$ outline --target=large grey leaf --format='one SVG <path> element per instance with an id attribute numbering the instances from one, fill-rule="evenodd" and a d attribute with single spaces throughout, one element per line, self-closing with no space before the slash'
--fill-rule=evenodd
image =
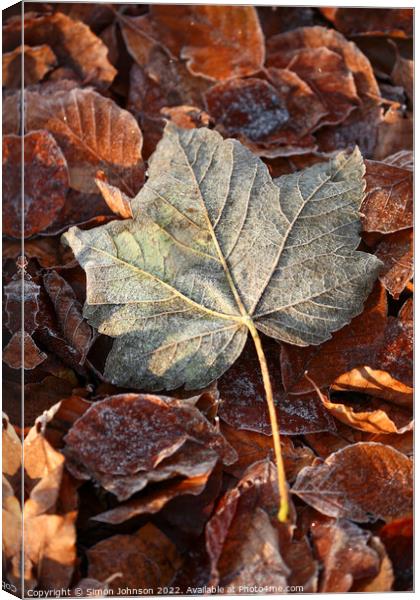
<path id="1" fill-rule="evenodd" d="M 184 384 L 188 388 L 201 387 L 218 377 L 235 361 L 244 346 L 249 328 L 255 327 L 273 337 L 302 346 L 322 342 L 359 312 L 376 276 L 380 263 L 375 257 L 355 250 L 359 242 L 359 210 L 364 189 L 362 157 L 357 149 L 347 158 L 343 153 L 330 162 L 272 181 L 265 165 L 236 140 L 225 140 L 217 133 L 207 129 L 183 130 L 169 124 L 151 160 L 147 182 L 132 204 L 133 219 L 118 221 L 87 231 L 72 228 L 63 236 L 86 271 L 88 284 L 85 315 L 100 332 L 117 338 L 106 362 L 105 375 L 114 383 L 153 390 L 172 389 Z"/>

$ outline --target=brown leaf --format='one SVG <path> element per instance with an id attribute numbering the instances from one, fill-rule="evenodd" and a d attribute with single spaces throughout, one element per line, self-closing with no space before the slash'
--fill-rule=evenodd
<path id="1" fill-rule="evenodd" d="M 119 188 L 108 183 L 106 176 L 102 171 L 98 171 L 95 178 L 96 185 L 98 186 L 106 203 L 113 213 L 123 218 L 133 218 L 133 215 L 131 207 L 131 199 L 121 190 Z"/>
<path id="2" fill-rule="evenodd" d="M 205 95 L 207 109 L 211 116 L 217 123 L 218 128 L 225 137 L 233 136 L 239 139 L 259 155 L 271 157 L 309 152 L 315 149 L 314 139 L 309 135 L 325 112 L 323 105 L 310 87 L 294 73 L 285 69 L 272 69 L 267 70 L 269 81 L 255 78 L 235 79 L 220 83 L 209 89 Z"/>
<path id="3" fill-rule="evenodd" d="M 244 429 L 271 436 L 271 427 L 259 365 L 254 349 L 249 342 L 237 362 L 219 379 L 219 388 L 221 396 L 221 403 L 219 411 L 220 417 L 231 426 L 240 429 Z M 300 434 L 335 429 L 333 420 L 324 408 L 317 395 L 311 390 L 311 394 L 299 396 L 290 396 L 282 391 L 280 368 L 278 357 L 279 348 L 278 344 L 267 340 L 265 344 L 265 351 L 269 366 L 280 431 L 285 434 Z"/>
<path id="4" fill-rule="evenodd" d="M 303 586 L 305 591 L 313 591 L 313 581 L 316 577 L 316 567 L 308 548 L 304 548 L 300 542 L 293 540 L 293 524 L 279 523 L 275 517 L 277 496 L 275 466 L 267 460 L 252 464 L 236 487 L 226 493 L 220 501 L 214 514 L 206 526 L 206 545 L 211 563 L 211 585 L 228 586 L 229 593 L 247 593 L 255 586 L 269 586 L 271 593 L 283 593 L 291 578 L 299 577 L 295 583 Z M 294 552 L 296 545 L 300 552 L 300 561 L 296 565 Z"/>
<path id="5" fill-rule="evenodd" d="M 413 104 L 414 88 L 414 61 L 401 56 L 397 48 L 397 57 L 391 75 L 392 81 L 397 85 L 402 86 L 412 105 Z"/>
<path id="6" fill-rule="evenodd" d="M 306 373 L 321 388 L 327 387 L 341 374 L 360 364 L 366 363 L 377 350 L 385 333 L 387 305 L 386 292 L 382 286 L 376 285 L 365 305 L 363 313 L 352 320 L 350 324 L 332 335 L 331 339 L 319 346 L 303 348 L 298 348 L 285 343 L 281 345 L 281 370 L 283 383 L 286 390 L 295 393 L 307 393 L 313 390 L 313 386 L 304 375 Z"/>
<path id="7" fill-rule="evenodd" d="M 263 434 L 231 427 L 222 422 L 221 427 L 222 433 L 238 454 L 238 460 L 233 464 L 224 468 L 224 471 L 233 474 L 236 478 L 241 478 L 245 470 L 254 463 L 266 459 L 273 460 L 274 456 L 272 442 L 271 438 Z M 304 466 L 308 466 L 312 464 L 315 458 L 314 454 L 308 447 L 304 446 L 295 445 L 290 437 L 283 437 L 281 441 L 282 449 L 282 453 L 287 480 L 290 482 L 294 481 L 298 473 Z"/>
<path id="8" fill-rule="evenodd" d="M 179 481 L 169 482 L 163 487 L 151 492 L 145 494 L 140 497 L 129 500 L 120 504 L 115 508 L 94 516 L 93 520 L 106 523 L 117 524 L 124 522 L 136 516 L 144 514 L 154 514 L 160 511 L 168 502 L 177 497 L 183 495 L 188 495 L 197 496 L 203 491 L 208 481 L 211 471 L 198 476 L 184 479 Z"/>
<path id="9" fill-rule="evenodd" d="M 364 155 L 371 155 L 375 147 L 375 140 L 382 110 L 379 105 L 380 91 L 371 66 L 367 59 L 354 44 L 348 41 L 335 30 L 317 26 L 313 27 L 301 27 L 292 31 L 273 36 L 267 42 L 267 66 L 286 67 L 294 71 L 293 61 L 296 60 L 297 68 L 302 67 L 301 76 L 310 85 L 326 85 L 321 100 L 329 96 L 331 99 L 328 104 L 333 113 L 325 118 L 325 124 L 329 119 L 333 122 L 344 121 L 338 125 L 323 127 L 316 136 L 322 150 L 326 152 L 336 152 L 338 148 L 351 148 L 357 143 Z M 328 59 L 329 68 L 334 70 L 334 78 L 317 77 L 319 66 L 315 59 L 318 55 Z M 338 91 L 333 85 L 338 74 L 341 78 L 342 84 Z M 347 91 L 344 99 L 341 95 L 343 88 Z M 309 67 L 314 61 L 316 68 Z M 357 98 L 361 100 L 357 108 Z M 367 126 L 371 129 L 367 135 Z"/>
<path id="10" fill-rule="evenodd" d="M 199 410 L 185 401 L 156 396 L 139 394 L 126 394 L 111 397 L 96 403 L 77 421 L 66 436 L 66 455 L 78 476 L 86 479 L 93 478 L 121 500 L 125 500 L 152 481 L 160 481 L 178 476 L 194 477 L 205 474 L 214 467 L 219 459 L 229 465 L 237 459 L 236 454 L 220 433 L 203 417 Z"/>
<path id="11" fill-rule="evenodd" d="M 3 361 L 10 367 L 14 369 L 20 369 L 23 365 L 23 369 L 30 370 L 35 368 L 39 365 L 47 358 L 46 354 L 40 350 L 32 338 L 30 334 L 24 331 L 18 331 L 12 335 L 11 339 L 3 350 Z M 23 363 L 22 360 L 22 345 L 23 347 Z"/>
<path id="12" fill-rule="evenodd" d="M 96 193 L 97 189 L 94 179 L 98 170 L 104 171 L 110 183 L 119 187 L 126 193 L 133 196 L 137 193 L 143 182 L 143 164 L 141 155 L 142 135 L 134 117 L 126 111 L 120 108 L 111 100 L 102 96 L 90 89 L 73 89 L 69 92 L 60 91 L 47 95 L 32 91 L 25 94 L 25 115 L 27 128 L 45 128 L 53 135 L 60 146 L 68 163 L 70 178 L 70 185 L 76 190 L 87 193 Z"/>
<path id="13" fill-rule="evenodd" d="M 320 593 L 328 593 L 347 592 L 351 590 L 355 582 L 359 580 L 376 576 L 379 572 L 380 562 L 377 552 L 370 546 L 371 534 L 353 523 L 344 519 L 333 520 L 315 516 L 310 527 L 311 537 L 317 557 L 320 561 L 323 567 L 319 589 Z"/>
<path id="14" fill-rule="evenodd" d="M 326 395 L 322 395 L 324 405 L 331 413 L 334 417 L 343 423 L 359 430 L 377 434 L 401 434 L 413 429 L 413 421 L 410 412 L 398 407 L 373 399 L 358 402 L 352 398 L 348 401 L 339 402 L 335 400 L 331 402 Z"/>
<path id="15" fill-rule="evenodd" d="M 54 53 L 48 45 L 45 44 L 33 47 L 27 45 L 19 46 L 12 51 L 3 54 L 3 86 L 10 89 L 21 89 L 21 65 L 23 60 L 24 76 L 24 85 L 26 86 L 35 84 L 41 81 L 48 72 L 55 66 L 57 59 Z"/>
<path id="16" fill-rule="evenodd" d="M 379 571 L 375 576 L 363 579 L 356 582 L 352 589 L 353 592 L 385 592 L 393 590 L 394 576 L 391 560 L 387 554 L 386 550 L 379 537 L 373 537 L 370 541 L 370 546 L 375 550 L 379 557 L 380 562 Z"/>
<path id="17" fill-rule="evenodd" d="M 412 278 L 414 273 L 413 240 L 413 229 L 407 229 L 396 232 L 385 237 L 378 246 L 375 253 L 378 259 L 382 261 L 384 265 L 380 275 L 380 280 L 393 297 L 397 299 L 406 287 L 408 283 Z"/>
<path id="18" fill-rule="evenodd" d="M 268 65 L 287 69 L 296 73 L 301 79 L 307 83 L 322 102 L 324 115 L 319 124 L 337 124 L 344 121 L 360 102 L 353 75 L 342 55 L 326 47 L 309 47 L 297 48 L 293 52 L 287 51 L 283 54 L 279 49 L 279 45 L 284 48 L 284 42 L 279 35 L 274 42 L 270 39 L 269 46 L 270 51 Z M 284 34 L 289 38 L 290 34 Z"/>
<path id="19" fill-rule="evenodd" d="M 411 112 L 406 114 L 398 108 L 390 107 L 381 120 L 379 124 L 376 143 L 375 150 L 371 157 L 378 161 L 383 160 L 388 156 L 404 150 L 408 151 L 413 150 L 413 116 Z"/>
<path id="20" fill-rule="evenodd" d="M 30 132 L 22 138 L 14 135 L 7 135 L 3 137 L 3 190 L 4 212 L 3 226 L 5 234 L 13 237 L 20 238 L 22 231 L 22 184 L 21 180 L 22 162 L 22 142 L 24 147 L 24 212 L 23 233 L 25 238 L 42 231 L 53 221 L 64 204 L 69 181 L 66 161 L 59 147 L 52 136 L 46 130 Z"/>
<path id="21" fill-rule="evenodd" d="M 413 33 L 413 9 L 395 9 L 363 8 L 363 10 L 355 10 L 351 8 L 339 7 L 341 8 L 319 8 L 325 17 L 332 21 L 337 29 L 347 36 L 366 35 L 385 35 L 398 37 L 412 37 Z"/>
<path id="22" fill-rule="evenodd" d="M 379 519 L 385 520 L 407 515 L 412 511 L 412 461 L 404 455 L 390 447 L 380 444 L 362 442 L 348 446 L 329 456 L 323 464 L 305 468 L 300 472 L 294 485 L 292 491 L 308 504 L 323 514 L 337 518 L 346 518 L 359 522 L 370 522 Z"/>
<path id="23" fill-rule="evenodd" d="M 89 351 L 94 339 L 94 335 L 90 326 L 82 316 L 82 308 L 76 298 L 73 289 L 55 270 L 51 270 L 43 276 L 44 286 L 54 307 L 55 315 L 59 328 L 59 332 L 69 347 L 75 351 L 74 353 L 79 360 L 79 364 L 83 364 Z M 41 326 L 45 326 L 43 322 L 41 320 Z"/>
<path id="24" fill-rule="evenodd" d="M 153 589 L 153 593 L 157 595 L 159 586 L 169 586 L 182 561 L 173 543 L 156 527 L 150 523 L 131 535 L 115 535 L 98 543 L 87 551 L 88 561 L 88 577 L 102 581 L 108 578 L 110 590 L 116 594 L 120 588 L 137 589 Z"/>
<path id="25" fill-rule="evenodd" d="M 412 170 L 390 165 L 384 162 L 366 161 L 366 196 L 361 207 L 363 230 L 369 232 L 376 231 L 386 234 L 412 227 L 413 223 L 413 175 Z"/>
<path id="26" fill-rule="evenodd" d="M 203 126 L 208 127 L 211 119 L 208 114 L 197 107 L 185 105 L 169 107 L 162 107 L 160 110 L 162 116 L 170 120 L 179 127 L 187 129 L 191 129 Z"/>
<path id="27" fill-rule="evenodd" d="M 75 21 L 62 13 L 57 13 L 38 16 L 33 13 L 27 13 L 24 22 L 24 34 L 25 44 L 32 46 L 38 46 L 44 44 L 48 44 L 56 55 L 61 65 L 68 65 L 75 69 L 82 79 L 98 86 L 106 87 L 110 85 L 117 72 L 107 59 L 107 48 L 103 43 L 86 25 L 79 21 Z M 21 42 L 21 31 L 22 25 L 20 19 L 15 21 L 6 23 L 3 33 L 3 42 L 7 51 L 16 48 Z"/>
<path id="28" fill-rule="evenodd" d="M 373 367 L 367 366 L 360 367 L 342 375 L 335 380 L 333 388 L 340 390 L 354 390 L 364 392 L 384 399 L 404 407 L 411 407 L 413 391 L 413 329 L 412 300 L 408 300 L 400 311 L 399 318 L 389 317 L 383 341 L 376 353 L 368 362 Z"/>
<path id="29" fill-rule="evenodd" d="M 54 589 L 69 586 L 76 559 L 76 542 L 75 522 L 77 514 L 76 508 L 77 504 L 74 485 L 65 482 L 67 476 L 64 472 L 64 457 L 53 449 L 35 425 L 30 431 L 25 439 L 23 447 L 24 457 L 25 491 L 27 495 L 23 509 L 24 531 L 24 560 L 22 565 L 20 544 L 13 547 L 9 544 L 6 552 L 17 551 L 14 556 L 7 554 L 5 559 L 10 565 L 9 579 L 20 589 L 22 573 L 24 578 L 24 588 L 31 590 L 38 586 L 42 589 Z M 9 500 L 8 515 L 13 509 Z M 64 488 L 65 484 L 65 499 L 61 498 Z"/>
<path id="30" fill-rule="evenodd" d="M 173 55 L 187 61 L 187 66 L 192 74 L 204 76 L 212 80 L 220 80 L 252 75 L 263 66 L 264 56 L 264 40 L 255 8 L 250 6 L 180 6 L 170 5 L 164 6 L 152 5 L 149 15 L 137 19 L 137 25 L 147 32 L 149 38 L 163 40 L 165 45 Z M 216 43 L 218 52 L 213 52 Z"/>

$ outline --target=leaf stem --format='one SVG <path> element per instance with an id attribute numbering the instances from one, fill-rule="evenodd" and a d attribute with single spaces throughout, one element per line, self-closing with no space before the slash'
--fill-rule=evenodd
<path id="1" fill-rule="evenodd" d="M 279 522 L 286 522 L 289 510 L 288 501 L 288 489 L 283 460 L 281 448 L 280 433 L 277 418 L 272 389 L 267 362 L 262 346 L 261 339 L 255 326 L 250 318 L 247 325 L 253 339 L 260 365 L 266 397 L 273 437 L 273 443 L 277 469 L 278 481 L 278 486 L 280 501 L 278 515 Z"/>

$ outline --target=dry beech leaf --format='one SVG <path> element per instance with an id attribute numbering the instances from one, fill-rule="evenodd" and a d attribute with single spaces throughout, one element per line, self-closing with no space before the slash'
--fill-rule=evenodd
<path id="1" fill-rule="evenodd" d="M 315 515 L 310 525 L 311 539 L 317 556 L 323 567 L 319 588 L 319 593 L 328 593 L 349 592 L 359 580 L 371 579 L 379 573 L 380 565 L 380 557 L 372 545 L 372 536 L 370 532 L 362 529 L 355 524 L 344 519 L 332 520 Z"/>
<path id="2" fill-rule="evenodd" d="M 133 216 L 131 206 L 131 198 L 128 196 L 121 190 L 119 188 L 108 183 L 106 176 L 102 171 L 98 171 L 95 180 L 96 184 L 101 192 L 104 199 L 110 209 L 117 215 L 123 218 L 132 218 Z"/>
<path id="3" fill-rule="evenodd" d="M 290 70 L 270 68 L 266 73 L 269 80 L 253 78 L 231 80 L 217 84 L 204 93 L 208 111 L 225 137 L 236 137 L 259 155 L 269 157 L 284 156 L 311 152 L 316 149 L 315 140 L 310 134 L 326 112 L 321 101 L 306 83 Z"/>
<path id="4" fill-rule="evenodd" d="M 377 139 L 375 149 L 372 158 L 379 161 L 383 160 L 390 155 L 397 153 L 404 150 L 413 151 L 413 117 L 412 113 L 406 113 L 397 107 L 391 106 L 382 118 L 379 124 Z"/>
<path id="5" fill-rule="evenodd" d="M 195 406 L 188 405 L 185 400 L 138 394 L 126 394 L 111 397 L 96 403 L 87 410 L 73 426 L 65 438 L 66 446 L 65 453 L 76 476 L 87 479 L 93 478 L 120 500 L 125 500 L 142 489 L 150 482 L 156 482 L 180 476 L 193 477 L 206 474 L 213 469 L 219 459 L 229 465 L 236 460 L 236 453 L 217 430 L 212 426 Z"/>
<path id="6" fill-rule="evenodd" d="M 367 232 L 378 232 L 386 234 L 413 227 L 413 174 L 412 169 L 408 169 L 378 161 L 366 161 L 366 196 L 363 202 L 361 210 L 362 214 L 363 230 Z"/>
<path id="7" fill-rule="evenodd" d="M 74 487 L 70 482 L 66 483 L 67 475 L 64 470 L 64 457 L 51 447 L 37 427 L 33 427 L 26 436 L 23 446 L 25 459 L 24 466 L 26 501 L 23 510 L 23 518 L 25 534 L 24 561 L 22 565 L 20 544 L 13 549 L 18 552 L 13 556 L 6 554 L 6 563 L 10 563 L 9 578 L 20 590 L 23 573 L 25 590 L 31 590 L 38 586 L 45 589 L 61 588 L 69 585 L 76 559 L 76 533 L 75 526 L 77 501 Z M 11 506 L 9 497 L 8 511 L 10 516 Z M 7 553 L 12 549 L 9 543 Z M 14 527 L 19 527 L 16 521 Z M 49 568 L 54 563 L 54 569 Z M 9 438 L 5 443 L 9 445 Z M 22 448 L 19 448 L 20 457 Z"/>
<path id="8" fill-rule="evenodd" d="M 48 45 L 43 44 L 38 46 L 32 47 L 27 45 L 19 46 L 14 50 L 3 54 L 3 86 L 10 89 L 20 89 L 22 84 L 21 81 L 21 64 L 23 59 L 24 77 L 24 85 L 26 86 L 35 84 L 41 81 L 48 72 L 55 66 L 57 59 L 54 53 Z"/>
<path id="9" fill-rule="evenodd" d="M 220 135 L 207 129 L 179 130 L 169 123 L 150 163 L 148 181 L 132 203 L 134 219 L 116 222 L 88 231 L 72 228 L 63 236 L 88 274 L 86 316 L 100 332 L 117 338 L 107 359 L 104 375 L 115 384 L 152 390 L 203 387 L 221 375 L 238 357 L 246 341 L 248 329 L 256 336 L 257 329 L 273 337 L 299 345 L 320 344 L 362 310 L 364 300 L 374 281 L 380 264 L 375 257 L 355 250 L 359 242 L 359 207 L 364 189 L 362 159 L 357 150 L 347 157 L 342 154 L 331 161 L 279 179 L 273 183 L 264 164 L 235 140 L 222 140 Z"/>
<path id="10" fill-rule="evenodd" d="M 81 312 L 82 307 L 77 300 L 73 290 L 69 284 L 54 270 L 51 270 L 43 276 L 44 287 L 53 305 L 57 321 L 63 338 L 70 347 L 74 349 L 79 356 L 79 364 L 83 364 L 89 351 L 94 339 L 92 330 L 88 323 L 83 319 Z"/>
<path id="11" fill-rule="evenodd" d="M 412 302 L 410 298 L 401 309 L 398 318 L 389 317 L 382 343 L 366 365 L 352 370 L 339 376 L 334 382 L 333 387 L 339 390 L 355 390 L 379 397 L 401 406 L 411 408 L 413 399 L 413 327 Z"/>
<path id="12" fill-rule="evenodd" d="M 75 21 L 62 13 L 58 12 L 54 14 L 36 16 L 32 13 L 26 14 L 24 22 L 24 37 L 25 43 L 31 46 L 37 46 L 43 44 L 48 44 L 56 55 L 60 63 L 74 68 L 82 79 L 98 86 L 107 87 L 111 84 L 117 72 L 107 59 L 108 50 L 105 45 L 86 25 L 79 21 Z M 6 23 L 3 32 L 3 42 L 7 50 L 11 50 L 21 44 L 22 24 L 20 20 Z"/>
<path id="13" fill-rule="evenodd" d="M 305 376 L 305 372 L 321 388 L 327 387 L 340 375 L 361 364 L 367 363 L 375 354 L 380 346 L 384 336 L 387 323 L 387 302 L 385 289 L 377 284 L 366 302 L 365 308 L 362 314 L 354 318 L 349 325 L 333 335 L 332 339 L 317 347 L 305 348 L 296 348 L 290 345 L 282 344 L 281 351 L 281 371 L 283 384 L 286 390 L 292 393 L 307 393 L 313 390 L 313 385 Z"/>
<path id="14" fill-rule="evenodd" d="M 316 139 L 322 152 L 336 152 L 338 148 L 345 149 L 359 145 L 364 154 L 369 156 L 374 152 L 382 111 L 380 104 L 380 90 L 370 62 L 354 43 L 350 42 L 335 30 L 316 26 L 314 27 L 300 27 L 291 31 L 273 36 L 267 42 L 267 65 L 293 69 L 293 61 L 297 60 L 297 67 L 301 66 L 301 77 L 308 77 L 308 84 L 316 86 L 319 76 L 319 82 L 326 85 L 324 92 L 330 98 L 329 105 L 333 111 L 331 115 L 325 117 L 325 124 L 330 120 L 335 121 L 335 125 L 325 126 L 317 132 Z M 314 60 L 317 55 L 328 59 L 327 65 L 333 66 L 334 77 L 325 79 L 323 71 L 318 76 L 320 65 Z M 335 89 L 335 80 L 339 75 L 343 85 Z M 346 90 L 346 98 L 342 94 L 342 88 Z"/>
<path id="15" fill-rule="evenodd" d="M 218 413 L 222 420 L 239 430 L 248 430 L 268 436 L 272 434 L 268 410 L 265 399 L 264 387 L 261 377 L 258 359 L 249 341 L 240 357 L 230 369 L 219 379 L 218 384 L 221 396 L 221 401 Z M 275 406 L 281 434 L 295 435 L 318 432 L 328 430 L 335 431 L 334 421 L 323 406 L 316 393 L 310 388 L 310 393 L 297 396 L 287 394 L 282 390 L 279 360 L 279 348 L 277 343 L 264 343 L 264 350 L 269 368 Z"/>
<path id="16" fill-rule="evenodd" d="M 412 104 L 413 104 L 414 90 L 414 61 L 402 57 L 397 49 L 397 57 L 391 75 L 391 79 L 395 84 L 403 87 L 406 94 Z"/>
<path id="17" fill-rule="evenodd" d="M 363 579 L 356 581 L 352 589 L 353 592 L 385 592 L 394 590 L 393 589 L 394 578 L 395 580 L 392 563 L 379 537 L 373 537 L 370 542 L 370 546 L 375 550 L 379 557 L 380 563 L 378 573 L 372 577 L 367 577 Z"/>
<path id="18" fill-rule="evenodd" d="M 16 135 L 9 135 L 3 136 L 3 197 L 4 207 L 3 230 L 5 234 L 20 239 L 22 232 L 22 150 L 24 150 L 24 212 L 23 233 L 25 238 L 41 232 L 53 222 L 60 210 L 64 205 L 69 182 L 69 177 L 65 157 L 53 137 L 45 130 L 30 132 L 23 137 Z M 41 125 L 34 124 L 36 129 L 40 129 Z"/>
<path id="19" fill-rule="evenodd" d="M 374 399 L 367 402 L 346 402 L 340 403 L 338 400 L 330 401 L 327 396 L 322 395 L 324 405 L 336 419 L 350 426 L 360 430 L 376 434 L 402 434 L 413 429 L 413 425 L 412 415 L 405 410 Z"/>
<path id="20" fill-rule="evenodd" d="M 177 126 L 186 129 L 190 129 L 203 126 L 208 126 L 210 122 L 210 118 L 208 114 L 197 107 L 185 105 L 168 107 L 165 106 L 160 109 L 162 116 L 173 122 Z"/>
<path id="21" fill-rule="evenodd" d="M 210 469 L 207 473 L 193 477 L 182 479 L 181 481 L 167 482 L 163 488 L 153 491 L 138 498 L 134 498 L 125 502 L 121 503 L 115 508 L 94 516 L 92 520 L 113 524 L 118 524 L 126 521 L 136 516 L 144 514 L 154 514 L 158 512 L 169 502 L 176 497 L 186 495 L 191 495 L 196 496 L 202 493 L 208 481 L 211 471 Z"/>
<path id="22" fill-rule="evenodd" d="M 306 467 L 300 472 L 294 485 L 292 491 L 308 504 L 325 515 L 337 518 L 347 518 L 357 522 L 371 522 L 378 519 L 387 520 L 411 514 L 413 497 L 412 480 L 412 461 L 401 453 L 386 445 L 369 442 L 361 442 L 346 447 L 331 455 L 321 465 Z"/>
<path id="23" fill-rule="evenodd" d="M 88 577 L 102 581 L 108 578 L 109 590 L 116 594 L 123 584 L 129 589 L 152 589 L 154 594 L 158 594 L 158 588 L 162 586 L 169 586 L 182 562 L 175 546 L 165 534 L 152 524 L 149 523 L 132 535 L 115 535 L 99 542 L 87 551 L 88 563 Z"/>
<path id="24" fill-rule="evenodd" d="M 152 5 L 149 15 L 138 19 L 136 24 L 149 44 L 154 39 L 162 39 L 172 55 L 187 61 L 187 66 L 192 74 L 218 80 L 250 75 L 256 72 L 264 65 L 264 40 L 255 8 L 250 6 L 169 6 Z M 124 27 L 123 31 L 126 36 L 130 36 L 129 27 Z M 217 52 L 213 51 L 217 43 Z"/>
<path id="25" fill-rule="evenodd" d="M 237 485 L 223 496 L 206 527 L 206 546 L 211 564 L 211 585 L 231 586 L 237 594 L 241 586 L 272 586 L 280 592 L 289 584 L 302 585 L 305 591 L 315 591 L 316 577 L 316 564 L 305 540 L 293 540 L 293 523 L 279 523 L 275 518 L 277 498 L 275 467 L 272 463 L 265 459 L 251 465 Z M 292 510 L 292 521 L 296 520 Z"/>
<path id="26" fill-rule="evenodd" d="M 221 431 L 226 439 L 236 451 L 238 455 L 238 460 L 231 465 L 224 468 L 225 471 L 230 473 L 240 479 L 243 475 L 244 471 L 254 463 L 266 459 L 273 459 L 273 446 L 270 437 L 263 434 L 236 428 L 228 426 L 227 424 L 221 423 Z M 305 466 L 309 466 L 314 462 L 315 456 L 311 450 L 305 446 L 295 446 L 290 437 L 283 437 L 281 442 L 282 448 L 282 452 L 287 480 L 290 482 L 294 481 L 299 471 Z"/>
<path id="27" fill-rule="evenodd" d="M 363 11 L 343 7 L 337 8 L 320 8 L 320 9 L 324 16 L 333 22 L 335 27 L 345 35 L 349 36 L 366 35 L 385 35 L 398 37 L 412 37 L 413 33 L 413 9 L 394 9 L 364 8 Z"/>
<path id="28" fill-rule="evenodd" d="M 385 237 L 379 244 L 374 255 L 383 263 L 383 268 L 381 269 L 380 280 L 393 297 L 397 299 L 406 287 L 408 283 L 413 277 L 414 272 L 413 239 L 413 230 L 410 229 L 396 232 Z"/>
<path id="29" fill-rule="evenodd" d="M 142 135 L 135 119 L 130 113 L 120 108 L 111 100 L 102 96 L 91 89 L 74 89 L 70 91 L 59 91 L 49 94 L 42 94 L 38 91 L 25 91 L 25 120 L 27 129 L 44 128 L 52 134 L 60 146 L 67 161 L 70 177 L 70 185 L 76 190 L 87 193 L 96 193 L 97 189 L 94 178 L 98 170 L 104 171 L 111 185 L 115 185 L 130 195 L 135 195 L 141 186 L 143 179 L 143 164 L 141 155 Z"/>

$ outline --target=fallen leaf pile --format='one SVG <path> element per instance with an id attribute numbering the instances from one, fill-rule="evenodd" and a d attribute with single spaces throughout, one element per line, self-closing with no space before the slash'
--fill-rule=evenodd
<path id="1" fill-rule="evenodd" d="M 411 9 L 292 8 L 248 6 L 26 3 L 24 23 L 16 6 L 4 12 L 3 29 L 3 541 L 5 578 L 19 591 L 67 590 L 66 595 L 98 596 L 128 588 L 163 594 L 322 592 L 375 592 L 412 590 L 413 318 L 413 30 Z M 260 365 L 253 341 L 258 338 L 265 357 L 280 434 L 289 506 L 288 522 L 277 520 L 279 496 L 272 427 Z M 24 415 L 20 414 L 21 393 L 26 397 Z"/>

